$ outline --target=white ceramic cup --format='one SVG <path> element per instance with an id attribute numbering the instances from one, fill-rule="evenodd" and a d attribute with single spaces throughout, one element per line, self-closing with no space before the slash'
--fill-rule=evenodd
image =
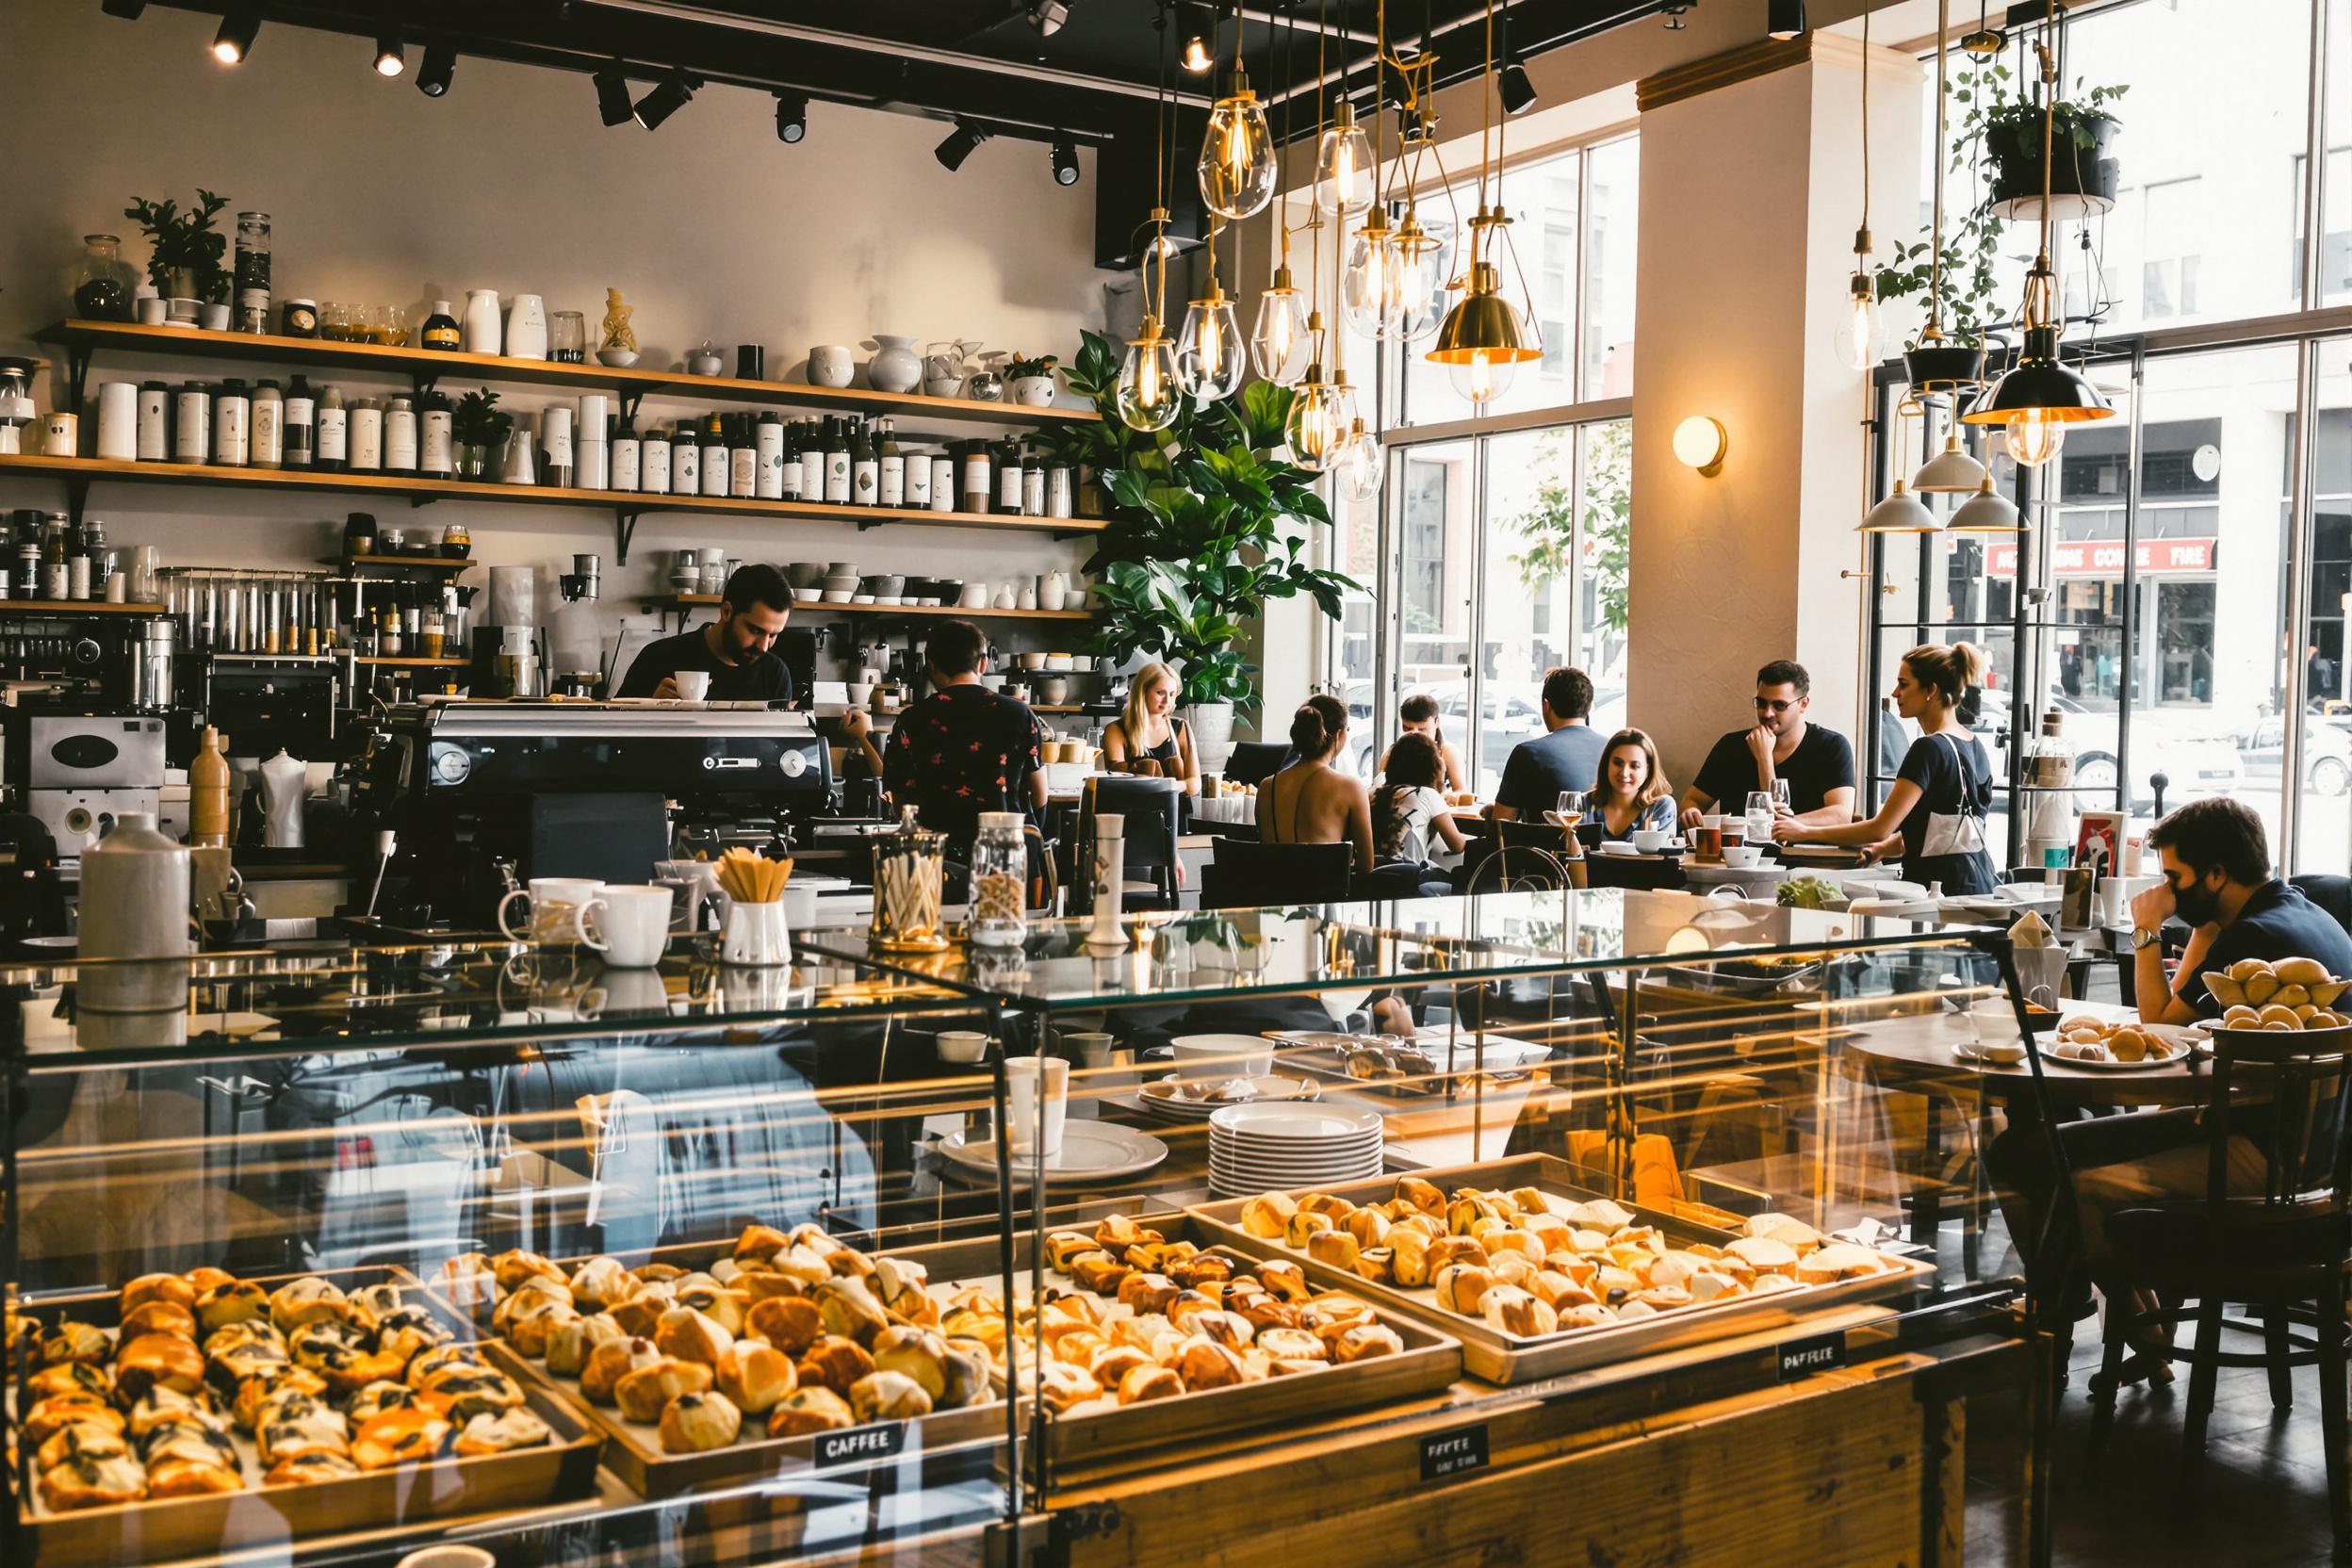
<path id="1" fill-rule="evenodd" d="M 1656 828 L 1641 828 L 1631 833 L 1631 841 L 1638 852 L 1644 854 L 1656 853 L 1664 847 L 1672 836 L 1669 830 Z"/>
<path id="2" fill-rule="evenodd" d="M 854 371 L 854 363 L 850 350 L 847 346 L 831 345 L 812 348 L 808 352 L 808 370 L 809 383 L 815 386 L 845 387 L 850 384 Z"/>
<path id="3" fill-rule="evenodd" d="M 1005 1063 L 1010 1156 L 1017 1161 L 1055 1158 L 1061 1151 L 1067 1109 L 1069 1062 L 1055 1057 L 1025 1056 L 1009 1058 Z"/>
<path id="4" fill-rule="evenodd" d="M 722 921 L 721 959 L 725 965 L 770 967 L 790 964 L 792 954 L 782 904 L 729 901 Z"/>
<path id="5" fill-rule="evenodd" d="M 580 942 L 601 953 L 608 946 L 600 936 L 604 883 L 589 878 L 532 878 L 525 889 L 513 890 L 500 900 L 497 912 L 498 925 L 511 940 L 554 944 Z M 517 898 L 530 902 L 530 923 L 524 931 L 516 931 L 509 921 L 509 909 Z"/>
<path id="6" fill-rule="evenodd" d="M 939 1031 L 936 1037 L 936 1052 L 942 1061 L 959 1064 L 974 1064 L 985 1059 L 988 1037 L 983 1031 Z"/>
<path id="7" fill-rule="evenodd" d="M 1109 1066 L 1115 1043 L 1114 1037 L 1106 1032 L 1082 1031 L 1062 1033 L 1061 1039 L 1064 1045 L 1077 1052 L 1080 1066 L 1087 1070 L 1098 1070 Z"/>
<path id="8" fill-rule="evenodd" d="M 1996 996 L 1978 1001 L 1970 1006 L 1969 1021 L 1977 1041 L 1986 1047 L 2021 1044 L 2021 1035 L 2014 1007 L 2006 996 Z"/>
<path id="9" fill-rule="evenodd" d="M 598 895 L 604 906 L 599 922 L 608 967 L 641 969 L 659 965 L 665 950 L 669 928 L 677 903 L 675 891 L 668 887 L 609 886 Z"/>
<path id="10" fill-rule="evenodd" d="M 685 700 L 698 702 L 706 700 L 711 678 L 710 671 L 673 671 L 673 679 L 679 697 Z"/>

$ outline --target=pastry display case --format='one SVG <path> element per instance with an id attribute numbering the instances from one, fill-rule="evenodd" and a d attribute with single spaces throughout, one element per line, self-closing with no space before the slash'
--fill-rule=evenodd
<path id="1" fill-rule="evenodd" d="M 1728 1410 L 1745 1413 L 1725 1483 L 1773 1463 L 1908 1463 L 1900 1479 L 1813 1517 L 1863 1539 L 1956 1502 L 1959 1446 L 1878 1407 L 1915 1375 L 1945 1408 L 2023 1385 L 2022 1282 L 1988 1148 L 2007 1119 L 1967 1060 L 1981 1037 L 2029 1025 L 1988 934 L 1650 892 L 1577 891 L 1326 906 L 1037 923 L 1020 947 L 871 953 L 862 930 L 794 932 L 794 966 L 739 970 L 678 951 L 658 970 L 603 970 L 591 954 L 501 943 L 210 955 L 158 974 L 67 964 L 4 971 L 10 1562 L 391 1561 L 433 1542 L 478 1545 L 500 1561 L 1151 1560 L 1176 1519 L 1192 1553 L 1272 1560 L 1266 1518 L 1346 1529 L 1452 1483 L 1558 1485 L 1562 1463 L 1689 1462 Z M 1803 1455 L 1822 1398 L 1841 1401 L 1830 1454 Z M 1301 1499 L 1277 1481 L 1300 1471 L 1359 1478 Z"/>

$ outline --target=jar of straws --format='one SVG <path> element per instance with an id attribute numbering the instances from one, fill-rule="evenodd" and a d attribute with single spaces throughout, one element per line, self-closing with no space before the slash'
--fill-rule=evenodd
<path id="1" fill-rule="evenodd" d="M 899 832 L 873 840 L 874 897 L 869 943 L 878 949 L 895 952 L 937 952 L 948 946 L 942 917 L 945 834 L 917 827 L 913 808 L 906 808 Z"/>

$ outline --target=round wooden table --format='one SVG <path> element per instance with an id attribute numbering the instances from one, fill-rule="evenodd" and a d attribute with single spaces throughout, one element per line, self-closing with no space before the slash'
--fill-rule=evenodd
<path id="1" fill-rule="evenodd" d="M 1954 1054 L 1954 1045 L 1972 1045 L 1974 1037 L 1966 1019 L 1957 1015 L 1926 1015 L 1886 1021 L 1858 1028 L 1839 1042 L 1853 1070 L 1866 1067 L 1888 1086 L 1917 1087 L 1921 1081 L 1935 1081 L 1955 1094 L 1964 1085 L 1995 1099 L 2009 1100 L 2029 1093 L 2034 1074 L 2028 1062 L 2001 1066 Z M 2203 1058 L 2193 1054 L 2164 1066 L 2135 1070 L 2100 1070 L 2045 1056 L 2042 1062 L 2042 1080 L 2052 1106 L 2189 1106 L 2203 1102 L 2210 1081 Z M 2093 1015 L 2106 1021 L 2135 1021 L 2134 1010 L 2106 1004 L 2067 1003 L 2061 1016 Z"/>

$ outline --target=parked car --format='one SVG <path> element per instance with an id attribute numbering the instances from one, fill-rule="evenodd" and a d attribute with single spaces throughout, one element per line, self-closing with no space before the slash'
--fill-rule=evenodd
<path id="1" fill-rule="evenodd" d="M 2352 785 L 2352 736 L 2320 715 L 2306 715 L 2302 727 L 2302 773 L 2304 792 L 2328 797 L 2343 796 Z M 2265 716 L 2237 741 L 2237 748 L 2248 778 L 2278 780 L 2284 765 L 2285 716 L 2274 714 Z"/>
<path id="2" fill-rule="evenodd" d="M 2208 720 L 2158 710 L 2134 713 L 2132 730 L 2132 784 L 2128 804 L 2132 809 L 2152 809 L 2156 799 L 2151 778 L 2160 774 L 2165 776 L 2164 801 L 2169 806 L 2194 796 L 2232 792 L 2248 774 L 2238 748 L 2228 737 L 2197 732 Z M 2062 733 L 2075 747 L 2074 781 L 2093 792 L 2115 788 L 2120 761 L 2120 726 L 2115 710 L 2092 708 L 2054 689 L 2034 710 L 2031 725 L 2037 735 L 2041 713 L 2054 708 L 2064 715 Z M 1997 780 L 2008 777 L 2008 748 L 2009 693 L 1989 692 L 1974 729 L 1992 753 Z M 2092 792 L 2078 799 L 2081 806 L 2105 805 Z"/>

